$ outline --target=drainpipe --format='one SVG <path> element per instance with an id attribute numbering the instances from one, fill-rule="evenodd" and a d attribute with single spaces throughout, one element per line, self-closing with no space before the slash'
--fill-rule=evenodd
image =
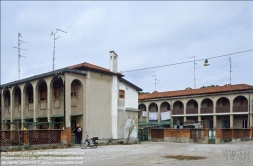
<path id="1" fill-rule="evenodd" d="M 248 101 L 249 105 L 248 116 L 248 127 L 252 127 L 250 125 L 250 117 L 251 119 L 250 114 L 250 107 L 251 103 L 250 94 L 249 92 L 249 103 Z"/>

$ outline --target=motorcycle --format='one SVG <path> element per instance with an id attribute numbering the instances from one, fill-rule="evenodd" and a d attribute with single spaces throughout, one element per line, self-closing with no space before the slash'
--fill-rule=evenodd
<path id="1" fill-rule="evenodd" d="M 89 136 L 87 134 L 85 141 L 81 143 L 80 147 L 82 148 L 80 149 L 86 149 L 88 147 L 93 148 L 97 148 L 98 144 L 98 137 L 93 137 L 90 142 L 88 139 Z"/>

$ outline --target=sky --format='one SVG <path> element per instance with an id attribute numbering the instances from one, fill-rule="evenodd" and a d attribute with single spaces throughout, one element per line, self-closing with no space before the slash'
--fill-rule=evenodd
<path id="1" fill-rule="evenodd" d="M 195 89 L 204 86 L 217 85 L 221 86 L 230 83 L 230 77 L 232 84 L 246 84 L 253 85 L 253 2 L 225 1 L 205 2 L 195 1 L 182 1 L 178 2 L 172 1 L 126 1 L 122 2 L 112 1 L 77 1 L 73 2 L 67 1 L 1 1 L 1 84 L 18 80 L 18 51 L 14 47 L 18 47 L 18 32 L 22 35 L 21 40 L 27 42 L 21 44 L 21 49 L 20 70 L 20 78 L 22 79 L 51 71 L 53 67 L 53 54 L 54 38 L 50 33 L 60 29 L 66 32 L 57 31 L 56 37 L 61 37 L 56 40 L 55 57 L 55 70 L 80 63 L 86 62 L 109 69 L 109 52 L 113 50 L 118 54 L 118 71 L 123 73 L 125 79 L 142 88 L 144 92 L 182 90 L 188 87 L 194 88 L 194 74 L 195 76 Z M 168 66 L 128 72 L 132 70 L 154 67 L 164 65 Z M 203 66 L 204 59 L 208 59 L 210 66 Z M 242 53 L 219 57 L 220 56 L 238 52 L 252 50 Z M 231 57 L 231 69 L 229 59 Z"/>

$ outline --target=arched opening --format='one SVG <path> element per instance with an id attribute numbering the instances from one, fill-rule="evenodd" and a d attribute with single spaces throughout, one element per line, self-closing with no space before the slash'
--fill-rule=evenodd
<path id="1" fill-rule="evenodd" d="M 80 124 L 78 125 L 83 126 L 83 86 L 80 80 L 79 80 L 76 79 L 71 82 L 71 93 L 70 91 L 71 99 L 71 128 L 74 129 L 77 124 Z"/>
<path id="2" fill-rule="evenodd" d="M 230 112 L 230 103 L 229 99 L 225 97 L 222 97 L 217 100 L 216 113 L 226 113 Z"/>
<path id="3" fill-rule="evenodd" d="M 39 106 L 39 110 L 47 110 L 47 99 L 48 101 L 47 96 L 47 85 L 45 81 L 44 80 L 40 80 L 38 83 L 38 96 Z"/>
<path id="4" fill-rule="evenodd" d="M 156 103 L 151 103 L 149 106 L 149 120 L 152 121 L 157 121 L 158 119 L 158 107 Z"/>
<path id="5" fill-rule="evenodd" d="M 203 114 L 209 113 L 213 113 L 213 101 L 211 99 L 207 98 L 203 100 L 202 100 L 201 104 L 200 113 Z"/>
<path id="6" fill-rule="evenodd" d="M 196 100 L 189 100 L 186 105 L 186 114 L 198 114 L 198 104 Z"/>
<path id="7" fill-rule="evenodd" d="M 50 114 L 52 126 L 52 128 L 57 129 L 62 129 L 64 126 L 64 99 L 65 95 L 64 90 L 64 84 L 62 78 L 59 76 L 55 76 L 52 80 L 50 84 L 50 86 L 52 90 L 50 93 L 51 93 L 51 99 L 52 101 L 50 107 L 52 111 L 50 113 L 52 114 Z"/>
<path id="8" fill-rule="evenodd" d="M 161 112 L 160 113 L 161 121 L 161 125 L 164 127 L 170 127 L 170 118 L 171 108 L 169 103 L 167 102 L 163 102 L 162 104 L 161 102 L 160 108 Z"/>
<path id="9" fill-rule="evenodd" d="M 14 88 L 13 92 L 14 98 L 14 111 L 12 115 L 13 121 L 14 122 L 21 122 L 21 91 L 20 87 L 16 85 Z"/>
<path id="10" fill-rule="evenodd" d="M 24 122 L 33 122 L 33 118 L 34 102 L 34 96 L 33 87 L 31 83 L 30 82 L 26 83 L 26 84 L 24 88 L 24 96 L 23 94 L 24 99 L 23 100 L 25 101 L 26 105 L 24 108 L 23 114 Z M 33 125 L 27 123 L 27 126 L 24 126 L 28 129 L 32 129 L 33 127 Z"/>
<path id="11" fill-rule="evenodd" d="M 139 122 L 146 121 L 146 105 L 144 104 L 139 104 L 138 109 L 139 109 L 138 120 Z"/>
<path id="12" fill-rule="evenodd" d="M 248 112 L 248 101 L 246 97 L 242 96 L 237 96 L 233 101 L 233 112 Z"/>
<path id="13" fill-rule="evenodd" d="M 175 115 L 184 114 L 184 106 L 182 102 L 180 101 L 176 101 L 175 103 L 174 101 L 172 114 Z"/>
<path id="14" fill-rule="evenodd" d="M 5 119 L 10 119 L 10 108 L 11 102 L 10 97 L 10 93 L 9 89 L 6 89 L 4 92 L 4 109 Z"/>

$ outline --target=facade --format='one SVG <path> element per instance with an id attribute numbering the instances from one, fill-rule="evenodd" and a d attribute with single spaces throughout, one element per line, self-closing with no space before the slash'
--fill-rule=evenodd
<path id="1" fill-rule="evenodd" d="M 215 86 L 197 89 L 188 88 L 184 90 L 173 91 L 163 92 L 154 92 L 150 94 L 139 94 L 139 107 L 140 113 L 143 112 L 139 116 L 139 123 L 149 124 L 155 123 L 159 124 L 163 123 L 162 115 L 165 111 L 170 113 L 170 128 L 177 128 L 181 126 L 187 127 L 187 125 L 201 123 L 201 128 L 216 129 L 240 129 L 253 128 L 253 113 L 252 109 L 253 93 L 253 86 L 244 84 L 228 85 L 230 84 L 222 86 Z M 157 119 L 152 121 L 151 117 L 155 114 L 157 115 Z M 152 116 L 148 115 L 152 113 Z"/>
<path id="2" fill-rule="evenodd" d="M 118 56 L 114 51 L 110 51 L 110 69 L 104 68 L 87 63 L 82 63 L 72 66 L 13 82 L 2 85 L 0 90 L 1 100 L 1 122 L 58 122 L 63 125 L 53 125 L 52 128 L 57 129 L 65 129 L 68 136 L 72 134 L 76 124 L 80 124 L 83 129 L 82 135 L 84 139 L 87 133 L 91 137 L 96 136 L 100 139 L 124 139 L 126 135 L 125 127 L 129 118 L 138 117 L 138 93 L 141 89 L 124 79 L 122 74 L 117 72 L 117 66 Z M 131 137 L 137 138 L 137 131 L 132 133 Z M 33 126 L 28 126 L 28 130 L 36 128 Z M 13 130 L 8 125 L 5 130 Z M 35 126 L 39 129 L 43 129 L 43 126 Z M 69 140 L 69 136 L 65 137 Z"/>

